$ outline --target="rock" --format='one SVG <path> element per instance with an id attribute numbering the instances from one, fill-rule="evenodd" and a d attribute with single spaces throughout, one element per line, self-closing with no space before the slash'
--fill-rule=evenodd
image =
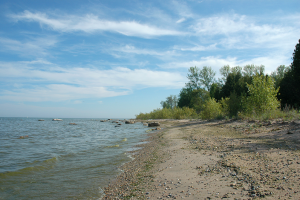
<path id="1" fill-rule="evenodd" d="M 158 122 L 151 122 L 153 123 L 148 123 L 148 127 L 151 127 L 160 126 L 160 123 Z"/>
<path id="2" fill-rule="evenodd" d="M 106 120 L 100 120 L 100 122 L 106 122 Z"/>
<path id="3" fill-rule="evenodd" d="M 125 124 L 134 124 L 136 122 L 132 120 L 128 121 L 129 120 L 125 121 Z"/>
<path id="4" fill-rule="evenodd" d="M 44 121 L 44 119 L 40 119 L 37 121 Z"/>

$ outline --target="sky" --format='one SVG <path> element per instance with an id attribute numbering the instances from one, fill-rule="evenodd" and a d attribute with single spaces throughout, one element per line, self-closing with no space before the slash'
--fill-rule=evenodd
<path id="1" fill-rule="evenodd" d="M 190 67 L 210 66 L 216 73 L 216 79 L 220 76 L 219 69 L 225 65 L 236 66 L 243 66 L 250 64 L 265 66 L 265 72 L 270 74 L 280 65 L 291 65 L 293 52 L 300 37 L 300 0 L 294 0 L 177 0 L 152 1 L 136 0 L 14 0 L 0 0 L 0 117 L 99 118 L 134 118 L 136 114 L 148 112 L 161 107 L 160 102 L 170 95 L 178 95 L 188 81 L 186 76 Z"/>

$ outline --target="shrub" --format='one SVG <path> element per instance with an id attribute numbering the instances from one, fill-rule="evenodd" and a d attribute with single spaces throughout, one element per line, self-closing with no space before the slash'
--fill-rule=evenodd
<path id="1" fill-rule="evenodd" d="M 136 119 L 140 119 L 144 120 L 151 119 L 185 119 L 196 118 L 197 116 L 196 112 L 194 109 L 186 107 L 181 108 L 175 107 L 174 109 L 168 108 L 159 109 L 155 109 L 149 113 L 141 113 L 138 115 L 136 115 Z"/>
<path id="2" fill-rule="evenodd" d="M 222 117 L 222 108 L 221 104 L 218 103 L 214 98 L 210 98 L 203 106 L 203 111 L 201 113 L 201 118 L 204 119 L 213 119 Z"/>

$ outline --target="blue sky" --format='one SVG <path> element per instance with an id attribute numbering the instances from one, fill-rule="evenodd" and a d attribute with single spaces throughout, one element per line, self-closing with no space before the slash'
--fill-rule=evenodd
<path id="1" fill-rule="evenodd" d="M 199 67 L 210 66 L 219 74 L 219 70 L 223 65 L 242 66 L 249 64 L 265 65 L 266 73 L 271 73 L 280 65 L 290 65 L 293 51 L 300 37 L 300 0 L 294 0 L 191 0 L 183 1 L 167 0 L 163 1 L 121 0 L 85 0 L 49 0 L 45 1 L 31 0 L 1 0 L 0 8 L 0 117 L 52 117 L 62 118 L 66 117 L 101 118 L 131 118 L 142 112 L 147 112 L 160 107 L 160 102 L 170 95 L 178 95 L 181 89 L 187 81 L 186 75 L 189 67 L 195 66 Z"/>

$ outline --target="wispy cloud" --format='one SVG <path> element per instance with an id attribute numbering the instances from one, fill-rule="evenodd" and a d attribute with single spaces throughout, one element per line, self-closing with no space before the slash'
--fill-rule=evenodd
<path id="1" fill-rule="evenodd" d="M 207 38 L 211 38 L 212 41 L 221 45 L 225 48 L 229 48 L 242 49 L 244 48 L 251 49 L 260 47 L 265 48 L 271 48 L 278 47 L 281 45 L 291 45 L 298 36 L 296 35 L 300 30 L 300 26 L 294 26 L 290 24 L 285 25 L 281 24 L 279 25 L 275 23 L 263 23 L 254 18 L 245 15 L 233 14 L 223 14 L 214 16 L 199 18 L 196 23 L 190 26 L 191 30 L 202 37 Z"/>
<path id="2" fill-rule="evenodd" d="M 161 28 L 146 24 L 144 24 L 134 21 L 111 21 L 103 19 L 99 19 L 97 15 L 90 14 L 83 16 L 75 16 L 69 15 L 65 16 L 51 17 L 46 14 L 42 13 L 33 13 L 29 11 L 22 12 L 24 13 L 8 15 L 13 19 L 17 21 L 31 21 L 40 23 L 41 26 L 46 26 L 56 31 L 65 32 L 71 32 L 80 31 L 84 32 L 91 33 L 99 31 L 105 31 L 116 32 L 128 36 L 134 36 L 146 38 L 150 38 L 159 36 L 176 35 L 181 35 L 184 33 L 174 30 L 170 30 Z"/>
<path id="3" fill-rule="evenodd" d="M 177 56 L 181 55 L 173 49 L 166 50 L 166 51 L 150 49 L 146 49 L 138 48 L 133 45 L 126 45 L 124 46 L 111 48 L 111 54 L 118 57 L 122 57 L 122 53 L 124 58 L 125 56 L 129 54 L 132 55 L 146 55 L 155 57 L 161 60 L 169 60 L 176 56 Z"/>
<path id="4" fill-rule="evenodd" d="M 86 98 L 102 98 L 123 95 L 125 95 L 138 88 L 156 87 L 175 88 L 181 88 L 184 84 L 186 78 L 179 73 L 163 71 L 156 71 L 144 69 L 136 69 L 132 70 L 124 67 L 117 67 L 113 69 L 105 70 L 101 70 L 94 68 L 83 68 L 75 67 L 66 69 L 55 66 L 49 66 L 46 68 L 37 68 L 32 65 L 27 63 L 17 62 L 8 63 L 2 62 L 0 65 L 0 76 L 3 82 L 10 82 L 16 80 L 20 83 L 26 83 L 26 88 L 22 88 L 20 84 L 19 85 L 8 90 L 4 88 L 0 93 L 0 99 L 15 101 L 56 101 L 75 100 Z M 37 82 L 39 86 L 36 86 Z"/>
<path id="5" fill-rule="evenodd" d="M 216 56 L 201 57 L 200 59 L 196 60 L 188 61 L 176 62 L 172 62 L 161 65 L 159 65 L 163 68 L 188 68 L 196 66 L 199 67 L 208 66 L 212 67 L 213 70 L 217 72 L 217 74 L 219 73 L 219 69 L 225 65 L 229 65 L 233 67 L 236 66 L 240 66 L 242 67 L 249 64 L 262 65 L 266 66 L 265 67 L 265 72 L 269 74 L 273 71 L 280 65 L 286 65 L 288 66 L 290 64 L 287 57 L 283 55 L 281 55 L 279 51 L 276 55 L 276 52 L 274 55 L 274 53 L 264 56 L 257 57 L 249 59 L 241 59 L 237 57 L 231 57 L 223 58 Z"/>
<path id="6" fill-rule="evenodd" d="M 7 38 L 1 37 L 0 38 L 0 45 L 1 43 L 0 51 L 4 52 L 8 53 L 7 52 L 15 54 L 15 53 L 19 54 L 23 56 L 44 56 L 48 55 L 48 49 L 55 46 L 57 44 L 58 40 L 54 37 L 50 37 L 38 38 L 22 41 Z"/>
<path id="7" fill-rule="evenodd" d="M 38 86 L 30 89 L 26 88 L 1 91 L 0 99 L 4 100 L 13 101 L 18 101 L 25 102 L 23 101 L 35 102 L 41 102 L 46 101 L 55 102 L 71 100 L 76 100 L 75 103 L 79 101 L 75 99 L 90 98 L 99 98 L 119 96 L 128 94 L 128 91 L 124 91 L 120 92 L 110 91 L 103 87 L 79 87 L 70 85 L 60 84 L 52 84 L 42 87 Z"/>
<path id="8" fill-rule="evenodd" d="M 198 45 L 191 47 L 186 47 L 174 46 L 175 51 L 176 50 L 187 51 L 204 51 L 215 50 L 217 49 L 216 45 L 218 44 L 214 44 L 206 46 Z"/>
<path id="9" fill-rule="evenodd" d="M 187 19 L 183 18 L 182 18 L 178 20 L 177 19 L 176 23 L 181 23 L 185 21 Z"/>

